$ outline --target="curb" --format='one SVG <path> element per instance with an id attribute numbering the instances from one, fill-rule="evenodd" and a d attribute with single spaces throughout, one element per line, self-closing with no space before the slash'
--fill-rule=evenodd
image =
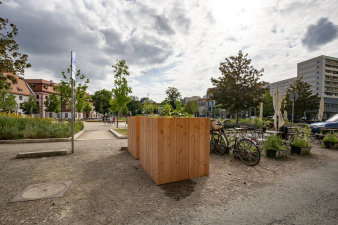
<path id="1" fill-rule="evenodd" d="M 124 136 L 118 133 L 112 129 L 109 129 L 109 130 L 116 138 L 121 139 L 128 139 L 128 136 Z"/>
<path id="2" fill-rule="evenodd" d="M 39 143 L 56 142 L 69 142 L 71 141 L 71 137 L 67 138 L 54 138 L 36 139 L 25 139 L 7 140 L 0 140 L 0 144 L 12 144 L 29 143 Z M 86 131 L 84 130 L 82 130 L 74 135 L 74 139 L 76 139 Z"/>
<path id="3" fill-rule="evenodd" d="M 66 150 L 55 150 L 57 151 L 52 151 L 34 152 L 22 152 L 17 154 L 16 159 L 29 158 L 39 158 L 43 157 L 60 156 L 67 155 L 68 153 L 68 151 Z"/>

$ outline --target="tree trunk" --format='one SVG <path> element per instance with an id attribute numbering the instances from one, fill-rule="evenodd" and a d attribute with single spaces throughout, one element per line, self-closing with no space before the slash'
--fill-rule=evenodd
<path id="1" fill-rule="evenodd" d="M 118 128 L 119 118 L 119 110 L 117 113 L 117 122 L 116 120 L 117 124 L 117 128 Z"/>
<path id="2" fill-rule="evenodd" d="M 236 112 L 236 125 L 238 125 L 239 119 L 239 114 L 237 110 Z"/>

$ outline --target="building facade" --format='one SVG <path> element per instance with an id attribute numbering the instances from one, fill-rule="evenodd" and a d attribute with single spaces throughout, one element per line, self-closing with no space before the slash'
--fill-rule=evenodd
<path id="1" fill-rule="evenodd" d="M 37 103 L 40 108 L 40 117 L 42 118 L 49 117 L 53 118 L 57 118 L 60 116 L 55 113 L 51 112 L 47 112 L 46 107 L 44 103 L 48 98 L 50 94 L 54 94 L 58 95 L 58 92 L 54 90 L 54 86 L 58 86 L 58 84 L 52 81 L 49 81 L 41 79 L 25 79 L 25 80 L 29 85 L 35 94 L 36 100 Z"/>
<path id="2" fill-rule="evenodd" d="M 338 113 L 338 58 L 321 55 L 317 57 L 301 62 L 297 64 L 297 78 L 302 77 L 304 81 L 311 85 L 311 90 L 313 94 L 318 94 L 319 97 L 324 97 L 324 120 L 331 116 Z"/>
<path id="3" fill-rule="evenodd" d="M 297 77 L 292 77 L 294 78 L 290 78 L 283 80 L 279 81 L 268 84 L 270 89 L 270 94 L 273 95 L 274 90 L 277 86 L 279 88 L 283 97 L 285 96 L 287 91 L 292 84 L 297 80 Z"/>
<path id="4" fill-rule="evenodd" d="M 22 104 L 26 101 L 28 101 L 29 97 L 35 95 L 33 91 L 24 79 L 15 74 L 12 74 L 10 75 L 16 78 L 16 83 L 9 81 L 11 85 L 9 92 L 13 94 L 15 96 L 16 104 L 15 112 L 22 115 L 23 113 Z"/>

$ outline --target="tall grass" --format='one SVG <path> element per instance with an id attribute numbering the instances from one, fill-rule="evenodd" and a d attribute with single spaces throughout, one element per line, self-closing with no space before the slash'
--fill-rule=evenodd
<path id="1" fill-rule="evenodd" d="M 53 119 L 47 118 L 37 118 L 25 117 L 25 118 L 11 114 L 0 113 L 0 139 L 19 139 L 28 138 L 32 139 L 45 138 L 67 138 L 71 136 L 71 123 L 67 122 L 59 122 Z M 84 123 L 79 121 L 75 123 L 75 133 L 81 131 L 84 127 Z"/>

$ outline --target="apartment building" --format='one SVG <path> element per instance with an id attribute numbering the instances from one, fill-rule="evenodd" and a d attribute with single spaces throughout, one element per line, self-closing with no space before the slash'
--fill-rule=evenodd
<path id="1" fill-rule="evenodd" d="M 15 96 L 16 104 L 15 112 L 18 114 L 23 114 L 22 104 L 26 101 L 28 101 L 29 97 L 35 95 L 33 91 L 23 78 L 15 74 L 8 74 L 6 75 L 10 75 L 16 78 L 16 83 L 9 81 L 11 85 L 9 92 L 13 94 Z"/>
<path id="2" fill-rule="evenodd" d="M 301 62 L 297 64 L 297 78 L 302 77 L 304 81 L 311 85 L 311 90 L 313 94 L 318 94 L 319 97 L 324 96 L 324 119 L 338 113 L 338 58 L 321 55 L 317 57 Z"/>
<path id="3" fill-rule="evenodd" d="M 287 91 L 292 84 L 297 80 L 297 77 L 292 77 L 294 78 L 290 78 L 275 82 L 268 84 L 270 88 L 270 92 L 272 96 L 273 94 L 274 90 L 277 86 L 279 88 L 281 92 L 283 97 L 285 96 Z"/>
<path id="4" fill-rule="evenodd" d="M 47 112 L 46 107 L 44 103 L 48 98 L 50 94 L 58 94 L 58 92 L 54 90 L 54 87 L 59 85 L 53 81 L 49 81 L 41 79 L 25 79 L 25 80 L 29 85 L 35 94 L 37 103 L 40 108 L 40 117 L 43 118 L 47 117 L 58 118 L 59 114 L 58 116 L 56 113 L 51 112 Z"/>

